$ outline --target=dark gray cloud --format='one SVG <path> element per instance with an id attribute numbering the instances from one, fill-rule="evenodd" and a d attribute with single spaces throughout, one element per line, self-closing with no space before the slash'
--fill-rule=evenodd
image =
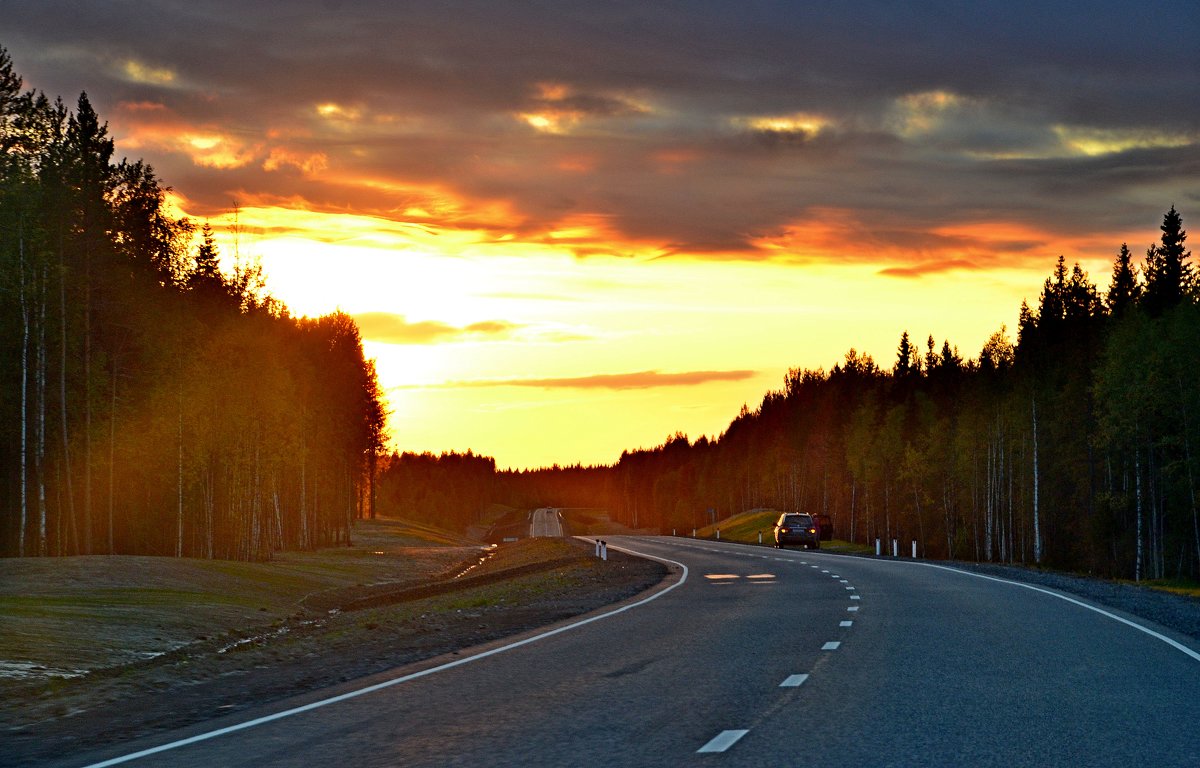
<path id="1" fill-rule="evenodd" d="M 228 0 L 87 4 L 49 0 L 6 9 L 2 39 L 29 84 L 69 99 L 84 89 L 134 154 L 145 157 L 204 213 L 223 208 L 234 198 L 294 199 L 323 210 L 359 210 L 402 220 L 483 230 L 537 240 L 556 225 L 582 216 L 605 223 L 606 242 L 572 242 L 578 253 L 621 252 L 629 240 L 666 254 L 681 252 L 764 259 L 761 241 L 797 231 L 789 257 L 806 257 L 797 224 L 818 211 L 837 210 L 859 225 L 860 241 L 845 243 L 845 258 L 869 260 L 890 242 L 897 275 L 939 264 L 989 266 L 979 254 L 960 253 L 933 232 L 948 224 L 994 220 L 1017 221 L 1066 236 L 1153 228 L 1164 208 L 1200 197 L 1200 68 L 1195 65 L 1200 9 L 1195 3 L 920 3 L 793 4 L 770 2 L 609 3 L 363 2 L 234 3 Z M 461 206 L 424 220 L 412 211 L 433 209 L 432 188 L 458 197 Z M 1008 258 L 1045 258 L 1034 242 L 1011 248 Z M 503 222 L 477 213 L 493 205 L 511 212 Z M 193 130 L 186 146 L 177 138 L 186 126 Z"/>

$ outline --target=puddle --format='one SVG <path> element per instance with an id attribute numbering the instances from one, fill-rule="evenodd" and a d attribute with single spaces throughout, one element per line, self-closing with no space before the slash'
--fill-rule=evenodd
<path id="1" fill-rule="evenodd" d="M 0 661 L 0 679 L 23 680 L 50 677 L 65 679 L 82 677 L 87 674 L 87 670 L 78 670 L 54 668 L 31 662 L 22 662 Z"/>
<path id="2" fill-rule="evenodd" d="M 453 577 L 454 579 L 458 579 L 477 568 L 495 554 L 496 550 L 496 545 L 491 545 L 484 553 L 475 564 L 468 567 Z"/>

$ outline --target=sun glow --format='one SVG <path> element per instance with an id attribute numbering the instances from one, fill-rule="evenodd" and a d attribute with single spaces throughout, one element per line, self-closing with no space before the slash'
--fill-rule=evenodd
<path id="1" fill-rule="evenodd" d="M 312 210 L 296 199 L 289 207 L 249 201 L 233 213 L 213 218 L 222 254 L 261 260 L 270 290 L 296 314 L 319 315 L 339 309 L 359 318 L 367 351 L 376 360 L 387 403 L 393 444 L 402 450 L 472 450 L 496 457 L 501 466 L 524 467 L 561 462 L 564 456 L 589 463 L 614 462 L 624 448 L 651 447 L 679 429 L 693 436 L 720 434 L 744 402 L 754 406 L 765 391 L 779 387 L 788 366 L 831 367 L 852 345 L 887 365 L 900 331 L 951 339 L 970 357 L 1002 321 L 1012 328 L 1017 305 L 1031 281 L 1024 271 L 928 275 L 898 291 L 896 279 L 880 274 L 880 264 L 782 259 L 757 262 L 662 258 L 658 250 L 635 242 L 615 242 L 607 248 L 629 255 L 575 255 L 576 243 L 620 236 L 603 216 L 578 216 L 539 237 L 495 238 L 494 233 Z M 853 223 L 831 211 L 823 218 L 825 230 L 792 231 L 790 248 L 807 238 L 843 243 L 839 231 Z M 948 227 L 942 237 L 968 236 L 972 230 Z M 1031 234 L 1017 228 L 994 237 Z"/>

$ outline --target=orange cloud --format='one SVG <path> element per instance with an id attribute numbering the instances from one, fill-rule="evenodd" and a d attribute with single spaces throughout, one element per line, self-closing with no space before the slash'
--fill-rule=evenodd
<path id="1" fill-rule="evenodd" d="M 392 344 L 432 344 L 465 340 L 482 337 L 501 338 L 506 337 L 519 326 L 503 321 L 481 321 L 461 328 L 437 321 L 408 322 L 403 315 L 381 312 L 368 312 L 353 315 L 364 339 L 376 342 Z"/>
<path id="2" fill-rule="evenodd" d="M 719 381 L 739 381 L 749 379 L 758 374 L 754 370 L 696 371 L 667 373 L 651 370 L 630 373 L 612 374 L 599 374 L 577 377 L 510 379 L 455 382 L 446 385 L 452 387 L 529 387 L 549 389 L 561 388 L 622 390 L 666 387 L 693 386 Z"/>

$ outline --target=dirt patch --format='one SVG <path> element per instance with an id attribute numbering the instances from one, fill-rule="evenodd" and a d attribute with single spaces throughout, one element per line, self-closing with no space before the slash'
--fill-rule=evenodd
<path id="1" fill-rule="evenodd" d="M 666 572 L 661 564 L 612 552 L 607 563 L 593 558 L 591 548 L 566 540 L 533 539 L 501 547 L 486 556 L 477 550 L 433 578 L 335 585 L 296 597 L 285 616 L 249 623 L 142 658 L 94 668 L 77 677 L 47 676 L 0 680 L 0 727 L 7 757 L 22 765 L 185 725 L 517 634 L 630 597 L 660 582 Z"/>

